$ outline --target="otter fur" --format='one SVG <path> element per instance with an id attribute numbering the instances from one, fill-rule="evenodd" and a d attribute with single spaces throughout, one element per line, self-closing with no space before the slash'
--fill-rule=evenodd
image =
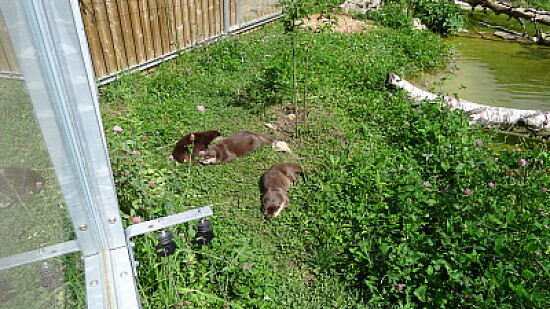
<path id="1" fill-rule="evenodd" d="M 275 140 L 265 135 L 244 130 L 239 130 L 232 135 L 201 152 L 201 163 L 206 164 L 212 164 L 232 161 L 237 158 L 252 152 L 267 143 L 273 143 Z"/>
<path id="2" fill-rule="evenodd" d="M 268 170 L 264 174 L 261 179 L 262 193 L 262 198 L 261 196 L 264 216 L 268 219 L 275 218 L 289 203 L 289 199 L 287 193 L 291 185 L 296 184 L 296 174 L 302 174 L 302 168 L 293 163 L 286 162 L 284 163 L 279 163 L 274 165 Z"/>
<path id="3" fill-rule="evenodd" d="M 196 158 L 199 154 L 199 152 L 204 150 L 208 147 L 210 143 L 217 139 L 221 136 L 220 132 L 213 130 L 208 130 L 210 131 L 197 132 L 189 134 L 180 139 L 176 144 L 173 150 L 172 155 L 176 161 L 180 162 L 180 163 L 192 161 L 194 163 L 198 163 Z M 189 149 L 190 146 L 192 149 L 192 153 Z M 192 154 L 190 158 L 191 152 Z"/>
<path id="4" fill-rule="evenodd" d="M 8 167 L 4 168 L 0 168 L 0 209 L 9 207 L 21 201 L 30 195 L 38 193 L 44 187 L 44 178 L 37 172 L 31 169 L 22 167 Z"/>

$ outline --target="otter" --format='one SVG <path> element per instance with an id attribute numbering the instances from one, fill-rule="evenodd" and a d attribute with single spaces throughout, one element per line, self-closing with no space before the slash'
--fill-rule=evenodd
<path id="1" fill-rule="evenodd" d="M 288 206 L 289 200 L 287 193 L 291 185 L 296 184 L 296 174 L 300 174 L 303 173 L 301 167 L 293 163 L 284 162 L 276 164 L 266 171 L 261 178 L 262 194 L 261 198 L 263 207 L 264 216 L 268 219 L 275 218 L 284 208 Z"/>
<path id="2" fill-rule="evenodd" d="M 180 139 L 176 144 L 173 150 L 172 155 L 176 161 L 180 162 L 180 163 L 192 161 L 194 163 L 198 163 L 196 158 L 199 154 L 199 152 L 204 150 L 208 147 L 210 143 L 220 138 L 221 134 L 220 132 L 213 130 L 208 130 L 210 131 L 197 132 L 189 134 Z M 192 148 L 192 155 L 190 156 L 189 144 Z"/>
<path id="3" fill-rule="evenodd" d="M 30 195 L 38 193 L 44 185 L 44 178 L 37 172 L 31 169 L 22 167 L 8 167 L 4 168 L 0 168 L 0 209 L 9 207 L 21 201 Z"/>
<path id="4" fill-rule="evenodd" d="M 276 140 L 260 133 L 255 133 L 244 130 L 240 130 L 225 139 L 201 152 L 200 151 L 201 158 L 200 162 L 204 164 L 212 164 L 232 161 L 237 158 L 252 152 L 266 143 L 272 143 Z"/>

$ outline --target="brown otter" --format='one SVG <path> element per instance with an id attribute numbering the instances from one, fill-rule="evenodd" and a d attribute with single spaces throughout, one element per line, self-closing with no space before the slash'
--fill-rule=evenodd
<path id="1" fill-rule="evenodd" d="M 174 159 L 181 163 L 185 162 L 189 162 L 190 156 L 189 144 L 192 148 L 192 154 L 191 158 L 193 163 L 197 163 L 197 157 L 200 151 L 205 150 L 209 144 L 221 136 L 220 132 L 213 130 L 208 130 L 210 131 L 197 132 L 189 134 L 180 139 L 176 144 L 173 150 L 172 155 Z"/>
<path id="2" fill-rule="evenodd" d="M 0 168 L 0 209 L 9 207 L 21 201 L 30 195 L 38 193 L 42 188 L 44 184 L 44 178 L 37 172 L 29 168 L 17 167 L 7 167 L 5 168 Z"/>
<path id="3" fill-rule="evenodd" d="M 202 158 L 200 161 L 204 164 L 212 164 L 232 161 L 236 158 L 252 152 L 266 143 L 273 143 L 275 140 L 260 133 L 255 133 L 244 130 L 240 130 L 218 143 L 208 148 L 200 153 Z"/>
<path id="4" fill-rule="evenodd" d="M 264 174 L 261 179 L 262 193 L 261 201 L 262 201 L 264 216 L 267 218 L 275 218 L 284 208 L 288 206 L 289 200 L 287 193 L 291 185 L 296 183 L 296 174 L 302 173 L 302 169 L 297 164 L 285 162 L 276 164 L 267 171 Z"/>

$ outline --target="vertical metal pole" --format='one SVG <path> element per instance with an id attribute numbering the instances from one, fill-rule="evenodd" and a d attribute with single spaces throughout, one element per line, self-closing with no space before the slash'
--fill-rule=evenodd
<path id="1" fill-rule="evenodd" d="M 230 21 L 229 2 L 231 0 L 223 0 L 223 10 L 224 28 L 224 32 L 225 34 L 229 33 L 230 29 Z"/>

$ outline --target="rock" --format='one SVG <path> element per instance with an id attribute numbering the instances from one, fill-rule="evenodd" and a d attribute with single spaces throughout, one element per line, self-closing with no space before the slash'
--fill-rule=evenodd
<path id="1" fill-rule="evenodd" d="M 421 22 L 419 18 L 414 18 L 413 21 L 413 25 L 415 29 L 420 30 L 427 30 L 428 28 Z"/>
<path id="2" fill-rule="evenodd" d="M 267 124 L 266 122 L 265 127 L 273 130 L 277 130 L 277 127 L 275 125 L 268 123 Z"/>
<path id="3" fill-rule="evenodd" d="M 292 152 L 289 147 L 287 143 L 283 141 L 277 141 L 272 143 L 272 149 L 281 152 L 286 152 L 290 153 Z"/>
<path id="4" fill-rule="evenodd" d="M 364 14 L 368 12 L 374 11 L 378 10 L 383 3 L 383 0 L 345 0 L 343 4 L 339 8 L 345 13 L 350 13 L 352 12 Z"/>

